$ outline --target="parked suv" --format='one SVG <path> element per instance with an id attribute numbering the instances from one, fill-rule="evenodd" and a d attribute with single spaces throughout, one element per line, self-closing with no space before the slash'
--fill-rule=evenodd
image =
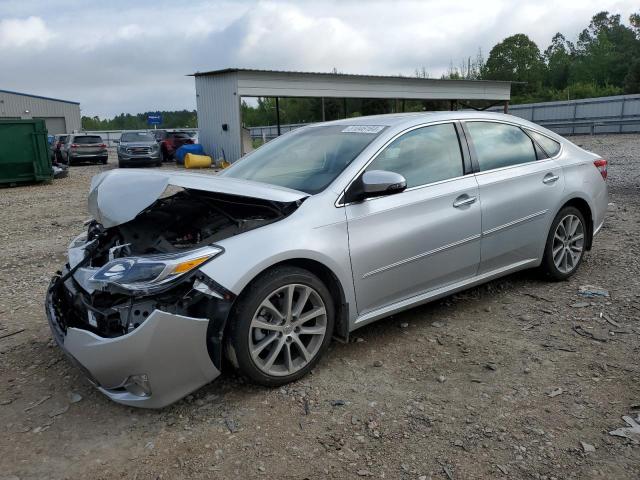
<path id="1" fill-rule="evenodd" d="M 298 379 L 314 368 L 334 335 L 345 342 L 355 329 L 402 311 L 522 269 L 538 267 L 552 280 L 564 280 L 576 272 L 603 224 L 607 203 L 607 161 L 536 124 L 513 116 L 482 112 L 431 112 L 354 118 L 306 126 L 276 138 L 214 176 L 172 171 L 107 171 L 93 178 L 87 207 L 93 218 L 86 231 L 69 245 L 67 265 L 51 280 L 46 307 L 54 338 L 103 392 L 114 401 L 133 406 L 162 407 L 218 377 L 229 364 L 258 385 L 278 386 Z"/>
<path id="2" fill-rule="evenodd" d="M 190 135 L 186 132 L 172 131 L 165 131 L 159 135 L 159 144 L 161 149 L 162 161 L 169 161 L 173 159 L 176 151 L 180 146 L 187 144 L 193 144 L 194 142 Z"/>
<path id="3" fill-rule="evenodd" d="M 77 134 L 73 134 L 68 136 L 65 143 L 61 149 L 61 155 L 65 162 L 69 165 L 83 161 L 99 162 L 105 165 L 108 161 L 108 155 L 107 146 L 103 141 L 101 137 L 97 135 Z"/>
<path id="4" fill-rule="evenodd" d="M 126 132 L 122 133 L 117 151 L 119 167 L 146 165 L 153 165 L 160 166 L 162 161 L 160 151 L 160 147 L 152 133 L 144 131 L 138 132 Z"/>

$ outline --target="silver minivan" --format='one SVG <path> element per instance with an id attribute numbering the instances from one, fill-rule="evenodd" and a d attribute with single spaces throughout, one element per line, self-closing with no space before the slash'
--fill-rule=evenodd
<path id="1" fill-rule="evenodd" d="M 226 360 L 254 383 L 274 387 L 298 379 L 315 366 L 332 338 L 346 341 L 354 330 L 384 317 L 519 270 L 538 267 L 552 280 L 566 279 L 576 271 L 602 225 L 607 204 L 607 161 L 537 125 L 509 115 L 473 112 L 438 112 L 364 117 L 307 126 L 277 138 L 248 155 L 217 176 L 160 171 L 109 171 L 93 178 L 88 205 L 93 218 L 86 231 L 69 245 L 68 262 L 51 283 L 47 296 L 47 311 L 52 333 L 60 346 L 102 392 L 118 403 L 144 407 L 163 407 L 218 377 Z"/>

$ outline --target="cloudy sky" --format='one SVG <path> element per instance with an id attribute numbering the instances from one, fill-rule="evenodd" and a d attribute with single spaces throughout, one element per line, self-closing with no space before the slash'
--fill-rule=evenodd
<path id="1" fill-rule="evenodd" d="M 398 1 L 331 0 L 319 1 L 217 1 L 192 0 L 183 2 L 161 0 L 0 0 L 0 88 L 80 101 L 83 115 L 107 117 L 123 112 L 134 113 L 151 110 L 195 108 L 194 82 L 189 73 L 229 67 L 239 67 L 312 71 L 329 71 L 334 67 L 345 73 L 399 74 L 412 75 L 416 68 L 425 66 L 431 76 L 439 76 L 448 66 L 476 53 L 480 47 L 486 57 L 494 44 L 513 33 L 525 32 L 544 50 L 555 32 L 562 31 L 571 41 L 599 10 L 621 13 L 625 21 L 631 12 L 640 10 L 637 0 L 492 0 L 460 1 L 444 0 Z"/>

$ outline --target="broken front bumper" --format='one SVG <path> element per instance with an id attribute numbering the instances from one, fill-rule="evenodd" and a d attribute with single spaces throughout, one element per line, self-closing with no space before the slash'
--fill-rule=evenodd
<path id="1" fill-rule="evenodd" d="M 73 279 L 67 279 L 64 285 L 60 285 L 55 277 L 47 292 L 46 309 L 49 324 L 56 342 L 97 388 L 115 402 L 136 407 L 161 408 L 176 401 L 215 379 L 220 373 L 212 361 L 207 348 L 207 329 L 210 321 L 206 318 L 195 318 L 154 310 L 139 327 L 127 334 L 113 338 L 105 338 L 83 328 L 68 327 L 60 308 L 60 296 L 66 294 L 65 289 L 74 290 Z"/>

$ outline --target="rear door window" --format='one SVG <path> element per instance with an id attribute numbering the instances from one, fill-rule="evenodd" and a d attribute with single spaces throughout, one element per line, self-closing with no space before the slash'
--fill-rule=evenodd
<path id="1" fill-rule="evenodd" d="M 446 123 L 418 128 L 403 135 L 395 140 L 380 153 L 367 168 L 368 171 L 375 170 L 386 170 L 401 174 L 405 177 L 408 188 L 427 184 L 461 176 L 463 175 L 463 160 L 459 140 L 453 123 Z"/>
<path id="2" fill-rule="evenodd" d="M 536 161 L 537 157 L 533 142 L 522 129 L 517 126 L 493 122 L 466 122 L 479 164 L 480 171 L 485 171 Z"/>
<path id="3" fill-rule="evenodd" d="M 79 136 L 74 138 L 74 143 L 79 144 L 91 144 L 102 143 L 102 138 L 99 136 Z"/>

